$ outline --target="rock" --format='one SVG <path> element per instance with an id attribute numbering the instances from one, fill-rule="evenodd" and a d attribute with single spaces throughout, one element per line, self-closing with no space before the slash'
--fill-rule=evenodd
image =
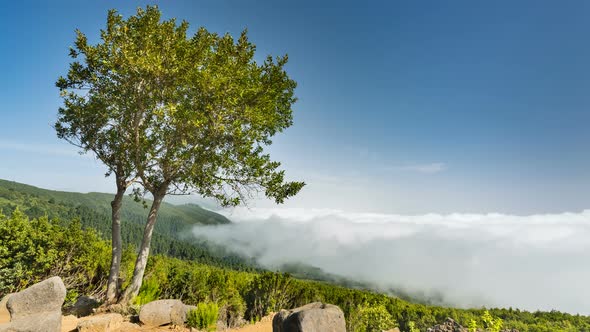
<path id="1" fill-rule="evenodd" d="M 445 322 L 441 324 L 433 326 L 433 327 L 426 330 L 429 332 L 468 332 L 468 329 L 463 327 L 458 323 L 452 319 L 451 318 L 447 318 Z"/>
<path id="2" fill-rule="evenodd" d="M 6 306 L 10 314 L 10 323 L 0 325 L 0 332 L 46 332 L 57 332 L 61 331 L 61 307 L 64 301 L 66 294 L 66 289 L 60 277 L 52 277 L 34 285 L 20 292 L 11 295 L 6 302 Z"/>
<path id="3" fill-rule="evenodd" d="M 7 307 L 11 315 L 11 322 L 32 315 L 38 315 L 42 313 L 59 311 L 61 316 L 61 308 L 65 299 L 66 293 L 66 289 L 60 277 L 52 277 L 34 285 L 22 291 L 12 295 L 7 302 Z"/>
<path id="4" fill-rule="evenodd" d="M 159 326 L 168 324 L 183 325 L 186 320 L 187 308 L 180 300 L 174 300 L 170 299 L 168 300 L 159 300 L 148 303 L 141 307 L 139 315 L 140 322 L 145 325 L 152 326 Z"/>
<path id="5" fill-rule="evenodd" d="M 328 332 L 346 332 L 346 326 L 343 312 L 339 307 L 329 304 L 324 304 L 320 302 L 314 302 L 298 308 L 290 310 L 282 310 L 273 317 L 273 332 L 313 332 L 317 331 Z"/>
<path id="6" fill-rule="evenodd" d="M 6 324 L 0 325 L 0 332 L 61 332 L 61 311 L 56 311 L 54 312 L 48 312 L 36 315 L 31 315 L 15 320 L 11 320 L 11 322 Z"/>
<path id="7" fill-rule="evenodd" d="M 171 324 L 180 326 L 184 325 L 186 321 L 188 310 L 186 305 L 182 304 L 183 305 L 174 305 L 172 308 L 170 315 Z"/>
<path id="8" fill-rule="evenodd" d="M 67 313 L 79 317 L 83 317 L 88 316 L 94 313 L 93 309 L 94 309 L 100 306 L 100 302 L 96 299 L 92 297 L 86 296 L 80 296 L 72 306 L 67 309 Z"/>
<path id="9" fill-rule="evenodd" d="M 77 326 L 77 332 L 108 332 L 115 331 L 121 328 L 123 321 L 122 315 L 114 313 L 107 314 L 89 317 L 80 320 Z"/>
<path id="10" fill-rule="evenodd" d="M 383 332 L 401 332 L 399 328 L 397 327 L 386 331 Z"/>

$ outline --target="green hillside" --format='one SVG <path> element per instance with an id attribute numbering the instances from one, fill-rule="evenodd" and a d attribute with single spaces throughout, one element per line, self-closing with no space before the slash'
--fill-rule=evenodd
<path id="1" fill-rule="evenodd" d="M 91 192 L 86 194 L 73 192 L 53 191 L 15 182 L 0 179 L 0 207 L 4 207 L 17 205 L 26 206 L 34 213 L 41 210 L 51 213 L 56 212 L 46 207 L 54 207 L 54 204 L 63 205 L 71 207 L 85 206 L 101 213 L 110 214 L 111 209 L 110 204 L 113 198 L 113 194 Z M 206 210 L 195 204 L 175 205 L 168 203 L 163 203 L 159 213 L 159 218 L 166 221 L 171 230 L 185 226 L 191 226 L 199 224 L 224 224 L 230 222 L 227 218 L 219 214 Z M 122 212 L 123 218 L 130 221 L 143 223 L 147 214 L 146 208 L 139 202 L 135 202 L 131 197 L 125 196 Z M 148 205 L 152 202 L 146 199 Z M 25 194 L 25 196 L 16 194 L 15 193 Z M 24 196 L 29 197 L 27 201 Z"/>
<path id="2" fill-rule="evenodd" d="M 113 194 L 97 193 L 79 193 L 48 190 L 11 181 L 0 180 L 0 211 L 8 216 L 17 208 L 31 218 L 38 218 L 46 215 L 51 219 L 69 220 L 79 218 L 83 227 L 96 229 L 106 239 L 110 239 L 111 233 L 111 210 L 110 203 L 113 198 Z M 156 254 L 163 254 L 183 259 L 195 260 L 200 262 L 239 269 L 251 269 L 257 267 L 253 261 L 226 251 L 222 248 L 208 243 L 202 239 L 187 239 L 185 235 L 196 225 L 202 225 L 225 224 L 230 222 L 227 218 L 219 214 L 202 208 L 195 204 L 174 205 L 169 203 L 163 203 L 160 210 L 151 245 L 151 251 Z M 148 211 L 141 202 L 135 202 L 132 197 L 125 196 L 122 211 L 122 235 L 124 243 L 137 246 L 141 241 L 144 226 Z M 152 201 L 146 200 L 147 206 Z"/>

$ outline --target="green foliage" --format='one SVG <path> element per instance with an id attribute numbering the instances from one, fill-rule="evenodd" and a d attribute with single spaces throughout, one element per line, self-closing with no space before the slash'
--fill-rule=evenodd
<path id="1" fill-rule="evenodd" d="M 295 293 L 292 284 L 293 280 L 289 274 L 284 274 L 268 272 L 264 272 L 253 279 L 251 283 L 250 288 L 246 296 L 246 302 L 248 306 L 248 310 L 247 315 L 249 318 L 254 317 L 261 317 L 266 315 L 270 312 L 276 312 L 283 308 L 290 308 L 294 303 Z"/>
<path id="2" fill-rule="evenodd" d="M 196 191 L 202 196 L 215 198 L 223 205 L 236 205 L 242 203 L 254 188 L 261 189 L 264 194 L 279 203 L 296 194 L 303 186 L 303 182 L 286 182 L 283 171 L 278 170 L 280 163 L 272 161 L 262 147 L 272 144 L 271 137 L 292 125 L 292 105 L 296 100 L 293 93 L 297 83 L 289 78 L 284 68 L 288 56 L 274 58 L 269 56 L 260 64 L 254 60 L 255 45 L 250 42 L 245 30 L 236 41 L 229 33 L 222 36 L 200 27 L 192 37 L 187 34 L 189 26 L 185 20 L 179 24 L 173 19 L 163 21 L 156 5 L 138 9 L 136 14 L 125 19 L 114 10 L 109 11 L 106 28 L 101 31 L 100 41 L 93 46 L 82 32 L 77 31 L 74 46 L 70 51 L 72 61 L 67 75 L 58 79 L 56 83 L 64 102 L 55 125 L 58 136 L 94 153 L 114 173 L 120 166 L 126 176 L 132 174 L 141 178 L 142 187 L 154 195 L 164 195 L 170 191 L 181 193 Z"/>
<path id="3" fill-rule="evenodd" d="M 233 285 L 233 279 L 228 279 L 228 283 L 224 296 L 223 305 L 221 309 L 219 318 L 227 328 L 231 328 L 235 327 L 240 326 L 243 321 L 244 316 L 246 309 L 246 303 L 240 295 L 238 291 Z"/>
<path id="4" fill-rule="evenodd" d="M 503 324 L 503 320 L 500 318 L 495 318 L 488 312 L 490 311 L 485 310 L 481 318 L 485 327 L 487 331 L 492 332 L 499 332 L 502 328 Z"/>
<path id="5" fill-rule="evenodd" d="M 6 294 L 29 286 L 36 282 L 55 275 L 61 276 L 69 290 L 83 290 L 88 293 L 100 292 L 105 281 L 106 274 L 108 274 L 109 252 L 108 243 L 100 239 L 93 229 L 83 230 L 78 219 L 62 224 L 58 219 L 50 220 L 46 217 L 30 220 L 17 208 L 10 218 L 0 214 L 0 294 Z"/>
<path id="6" fill-rule="evenodd" d="M 414 322 L 412 321 L 411 320 L 408 324 L 408 332 L 420 332 L 420 330 L 416 327 Z"/>
<path id="7" fill-rule="evenodd" d="M 140 306 L 158 299 L 160 293 L 159 284 L 156 279 L 150 279 L 143 283 L 139 293 L 134 300 L 134 304 Z"/>
<path id="8" fill-rule="evenodd" d="M 214 329 L 217 321 L 219 310 L 219 306 L 215 303 L 199 303 L 195 309 L 191 310 L 187 313 L 187 326 L 202 329 Z"/>
<path id="9" fill-rule="evenodd" d="M 384 305 L 378 305 L 372 306 L 365 304 L 358 307 L 349 318 L 349 329 L 353 332 L 379 332 L 393 328 L 397 325 L 393 317 L 387 310 Z"/>
<path id="10" fill-rule="evenodd" d="M 52 191 L 10 181 L 0 180 L 0 211 L 10 215 L 17 207 L 30 218 L 38 218 L 46 215 L 51 219 L 69 220 L 75 218 L 79 218 L 83 228 L 91 228 L 97 231 L 105 239 L 111 239 L 111 210 L 110 203 L 113 198 L 111 194 L 93 193 L 84 194 L 80 193 Z M 163 203 L 158 216 L 161 222 L 156 225 L 150 251 L 155 254 L 165 254 L 170 256 L 189 260 L 193 260 L 212 265 L 230 267 L 241 270 L 248 270 L 257 269 L 256 265 L 252 260 L 241 257 L 222 248 L 211 244 L 204 240 L 182 237 L 196 225 L 229 223 L 228 219 L 221 215 L 204 209 L 195 204 L 175 205 Z M 142 239 L 144 223 L 147 215 L 147 210 L 140 204 L 129 197 L 125 197 L 122 210 L 122 234 L 124 247 L 133 246 L 138 247 Z"/>
<path id="11" fill-rule="evenodd" d="M 78 290 L 74 288 L 75 289 L 68 289 L 66 293 L 66 299 L 64 300 L 64 304 L 65 306 L 70 305 L 72 305 L 77 302 L 76 301 L 80 295 L 80 293 L 78 293 Z"/>
<path id="12" fill-rule="evenodd" d="M 468 327 L 469 332 L 477 332 L 478 328 L 477 323 L 475 319 L 471 319 L 469 322 Z"/>

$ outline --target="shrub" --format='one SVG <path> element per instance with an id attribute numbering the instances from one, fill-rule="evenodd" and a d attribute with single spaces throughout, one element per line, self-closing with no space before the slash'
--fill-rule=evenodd
<path id="1" fill-rule="evenodd" d="M 134 304 L 141 306 L 145 304 L 153 301 L 158 299 L 160 293 L 159 284 L 156 279 L 148 279 L 143 283 L 139 293 L 134 300 Z"/>
<path id="2" fill-rule="evenodd" d="M 349 329 L 355 332 L 378 332 L 390 329 L 397 325 L 395 320 L 383 305 L 369 306 L 367 304 L 357 307 L 356 311 L 352 315 L 350 319 L 351 323 Z"/>
<path id="3" fill-rule="evenodd" d="M 500 318 L 494 318 L 487 310 L 483 312 L 482 319 L 482 320 L 487 331 L 494 332 L 498 332 L 502 329 L 503 325 L 503 320 Z"/>
<path id="4" fill-rule="evenodd" d="M 187 314 L 187 325 L 194 328 L 205 329 L 214 328 L 216 323 L 219 311 L 219 306 L 215 303 L 199 303 L 196 309 L 190 310 Z"/>

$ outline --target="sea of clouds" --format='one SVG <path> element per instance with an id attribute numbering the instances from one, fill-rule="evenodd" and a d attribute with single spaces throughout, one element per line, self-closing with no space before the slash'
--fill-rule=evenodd
<path id="1" fill-rule="evenodd" d="M 285 263 L 301 262 L 318 267 L 327 272 L 375 284 L 384 289 L 400 289 L 411 294 L 442 295 L 444 303 L 464 307 L 510 307 L 531 310 L 556 310 L 590 315 L 590 213 L 590 209 L 577 213 L 569 213 L 520 216 L 500 214 L 432 214 L 411 216 L 370 213 L 349 213 L 337 210 L 309 209 L 235 209 L 224 213 L 235 223 L 226 225 L 194 227 L 195 235 L 226 246 L 237 252 L 257 258 L 260 263 L 272 269 Z"/>

